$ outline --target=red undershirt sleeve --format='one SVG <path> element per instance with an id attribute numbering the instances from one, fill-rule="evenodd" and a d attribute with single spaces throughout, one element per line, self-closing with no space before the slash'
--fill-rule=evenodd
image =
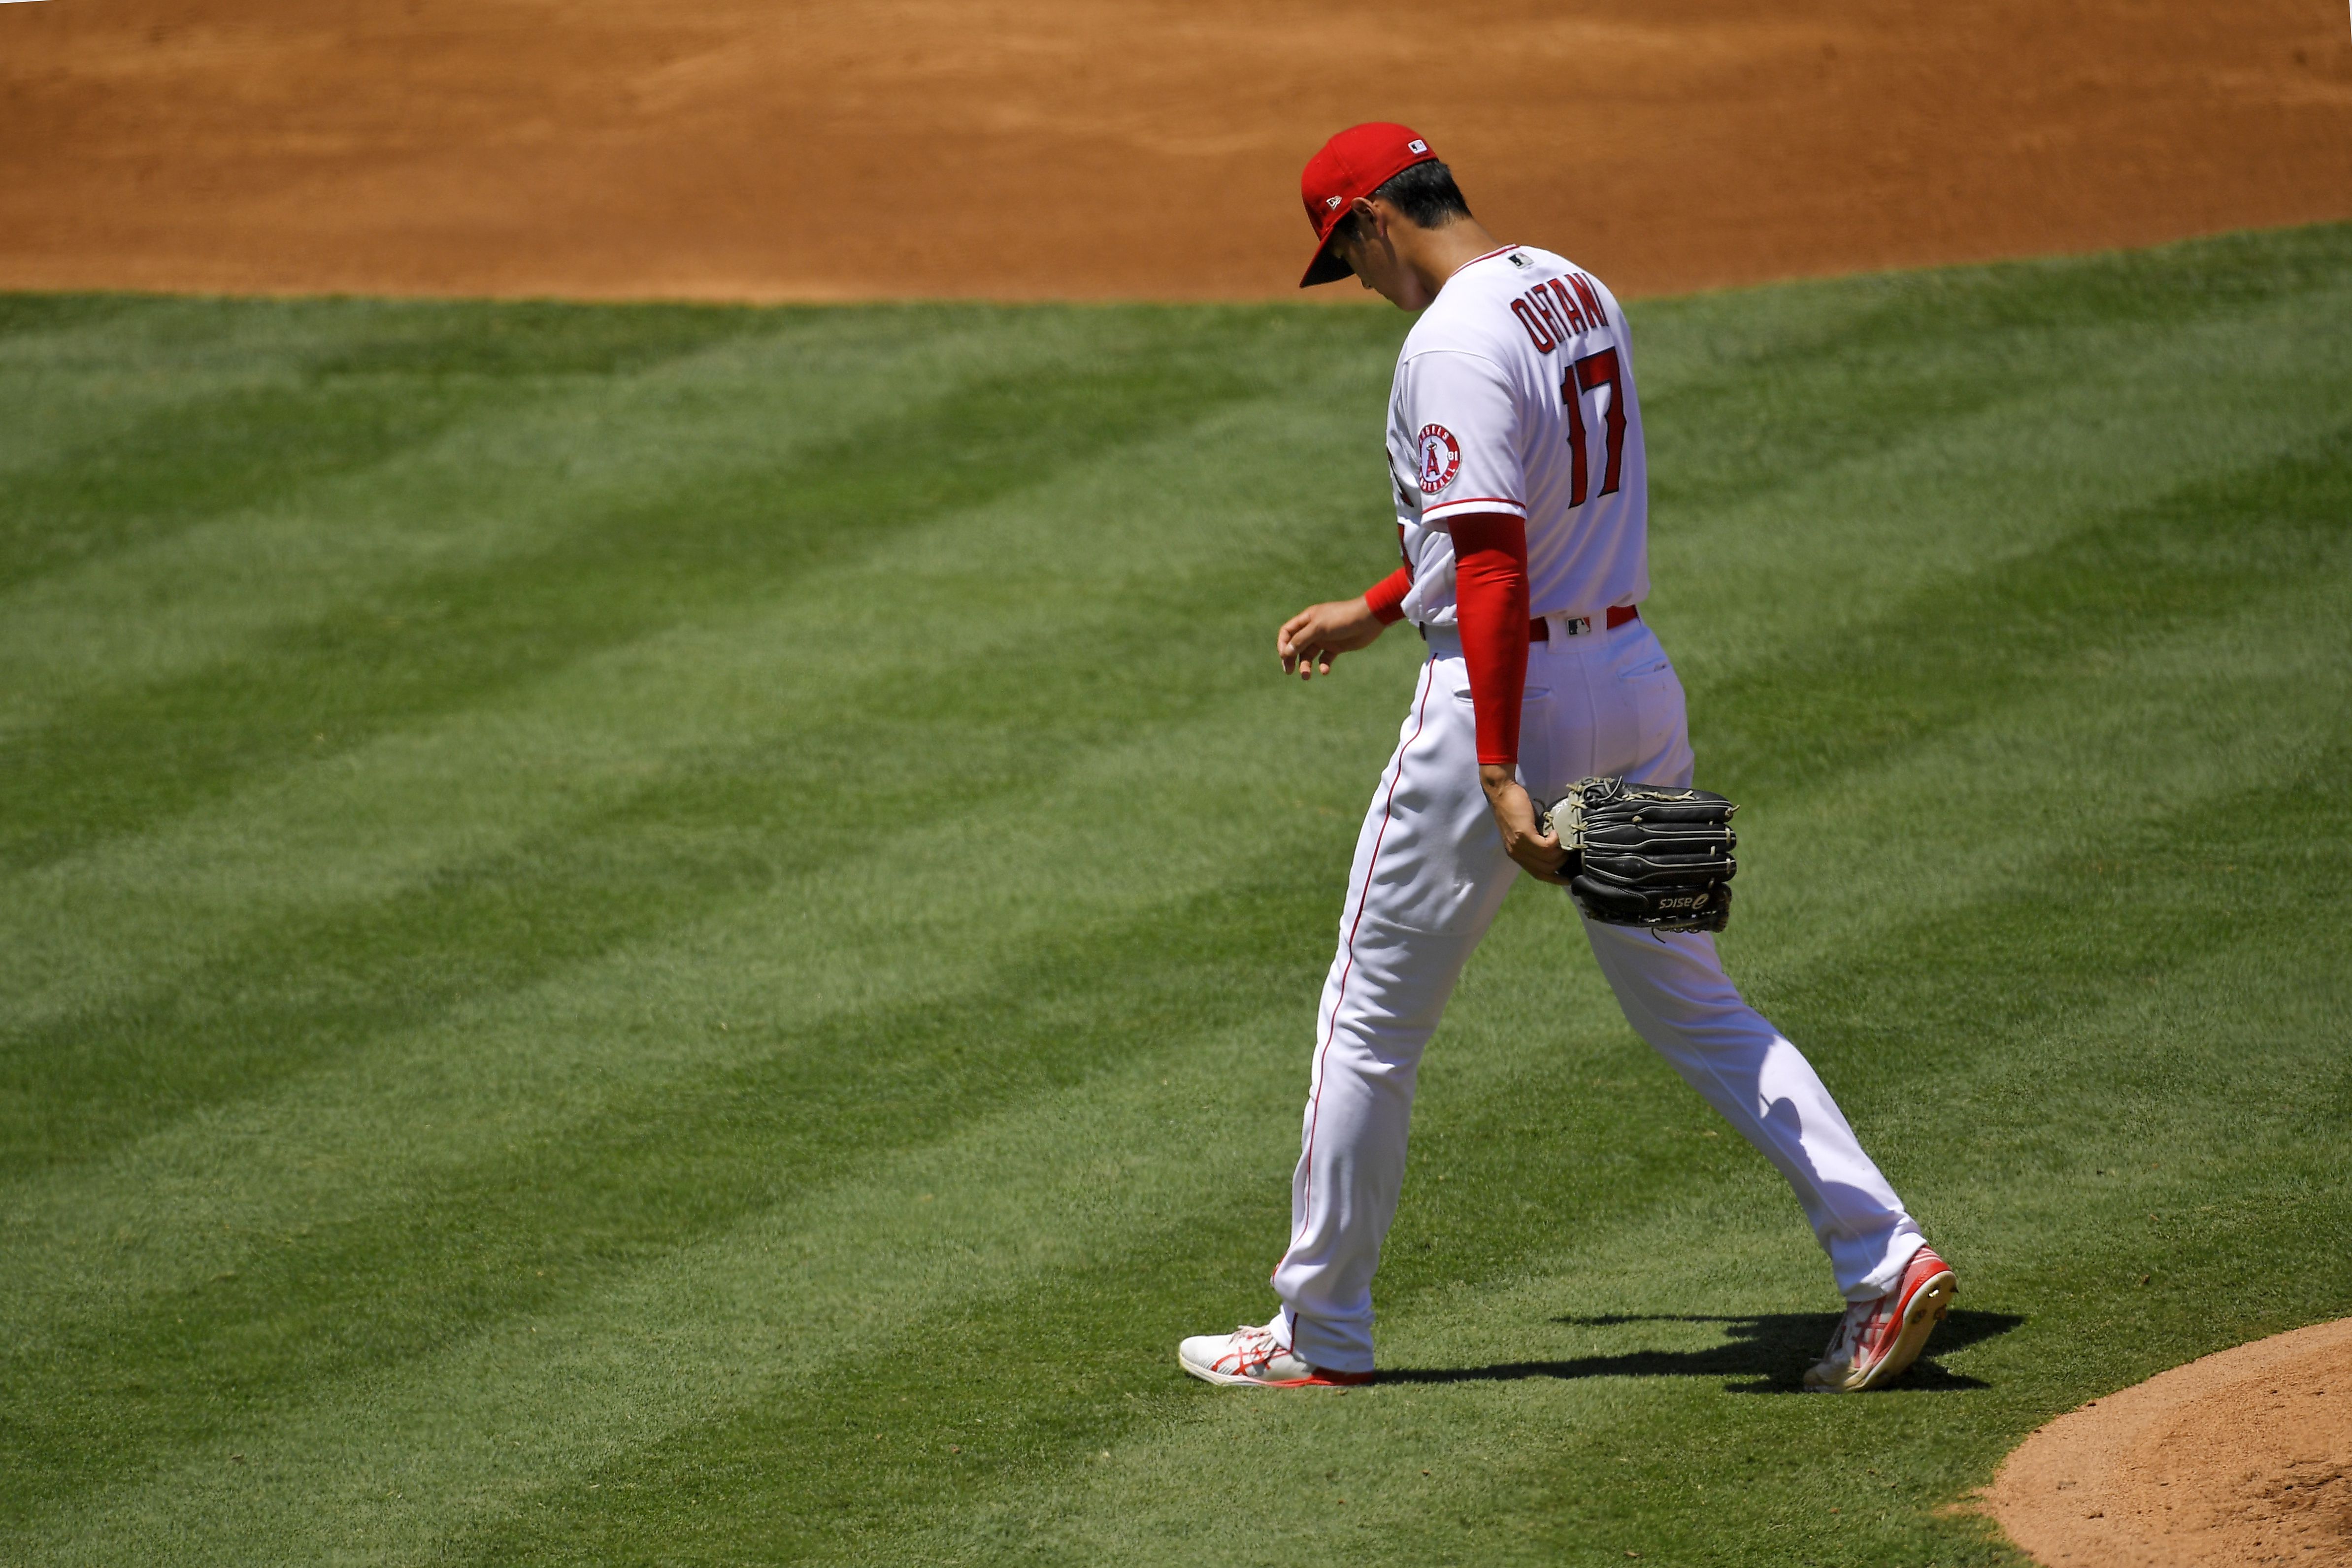
<path id="1" fill-rule="evenodd" d="M 1455 597 L 1458 626 L 1472 697 L 1479 763 L 1512 765 L 1517 760 L 1529 644 L 1529 592 L 1525 524 L 1520 518 L 1505 514 L 1485 513 L 1453 518 L 1448 525 L 1453 537 L 1456 566 Z"/>
<path id="2" fill-rule="evenodd" d="M 1402 603 L 1412 585 L 1413 576 L 1411 568 L 1402 566 L 1366 592 L 1364 596 L 1376 619 L 1382 625 L 1391 624 L 1402 617 Z"/>

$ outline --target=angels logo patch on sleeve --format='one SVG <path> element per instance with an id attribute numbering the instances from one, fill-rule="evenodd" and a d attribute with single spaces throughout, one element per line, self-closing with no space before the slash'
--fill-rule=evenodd
<path id="1" fill-rule="evenodd" d="M 1423 494 L 1435 494 L 1451 482 L 1459 470 L 1461 459 L 1460 447 L 1454 436 L 1442 425 L 1431 424 L 1423 426 L 1419 433 L 1420 465 L 1419 486 Z"/>

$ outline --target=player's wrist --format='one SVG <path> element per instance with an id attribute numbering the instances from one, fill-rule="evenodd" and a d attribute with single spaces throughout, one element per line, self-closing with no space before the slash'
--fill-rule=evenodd
<path id="1" fill-rule="evenodd" d="M 1412 579 L 1409 569 L 1400 567 L 1396 572 L 1367 590 L 1360 601 L 1369 615 L 1383 627 L 1403 617 L 1402 601 L 1412 586 Z"/>

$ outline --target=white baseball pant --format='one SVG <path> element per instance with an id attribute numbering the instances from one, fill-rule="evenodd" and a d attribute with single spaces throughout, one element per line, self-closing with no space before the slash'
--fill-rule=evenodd
<path id="1" fill-rule="evenodd" d="M 1299 1163 L 1294 1175 L 1292 1242 L 1271 1278 L 1285 1308 L 1274 1325 L 1311 1364 L 1343 1373 L 1373 1368 L 1371 1282 L 1400 1194 L 1418 1064 L 1458 976 L 1517 878 L 1478 780 L 1472 701 L 1457 635 L 1434 626 L 1413 702 L 1359 837 L 1334 961 L 1323 990 Z M 1801 1053 L 1738 996 L 1706 933 L 1659 935 L 1586 921 L 1586 936 L 1632 1026 L 1783 1173 L 1794 1190 L 1848 1300 L 1868 1300 L 1894 1288 L 1922 1237 Z M 1549 640 L 1531 644 L 1517 769 L 1521 784 L 1540 802 L 1588 775 L 1687 785 L 1694 773 L 1682 686 L 1654 634 L 1639 619 L 1616 628 L 1553 619 Z"/>

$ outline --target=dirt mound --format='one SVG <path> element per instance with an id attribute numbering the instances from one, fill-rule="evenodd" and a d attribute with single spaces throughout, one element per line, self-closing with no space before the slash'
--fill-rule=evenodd
<path id="1" fill-rule="evenodd" d="M 1306 254 L 1297 170 L 1326 133 L 1355 120 L 1403 118 L 1430 133 L 1496 232 L 1568 250 L 1628 292 L 1652 292 L 1784 276 L 2141 243 L 2205 231 L 2352 216 L 2352 43 L 2342 9 L 2289 0 L 1987 0 L 1982 4 L 1698 0 L 1664 8 L 1489 0 L 1440 6 L 1394 0 L 53 0 L 0 6 L 0 286 L 756 298 L 1288 296 Z"/>
<path id="2" fill-rule="evenodd" d="M 2052 1568 L 2229 1568 L 2250 1564 L 2352 1565 L 2352 1318 L 2292 1332 L 2209 1356 L 2062 1416 L 2032 1435 L 2007 1460 L 1987 1495 L 1990 1510 L 2018 1544 Z"/>

